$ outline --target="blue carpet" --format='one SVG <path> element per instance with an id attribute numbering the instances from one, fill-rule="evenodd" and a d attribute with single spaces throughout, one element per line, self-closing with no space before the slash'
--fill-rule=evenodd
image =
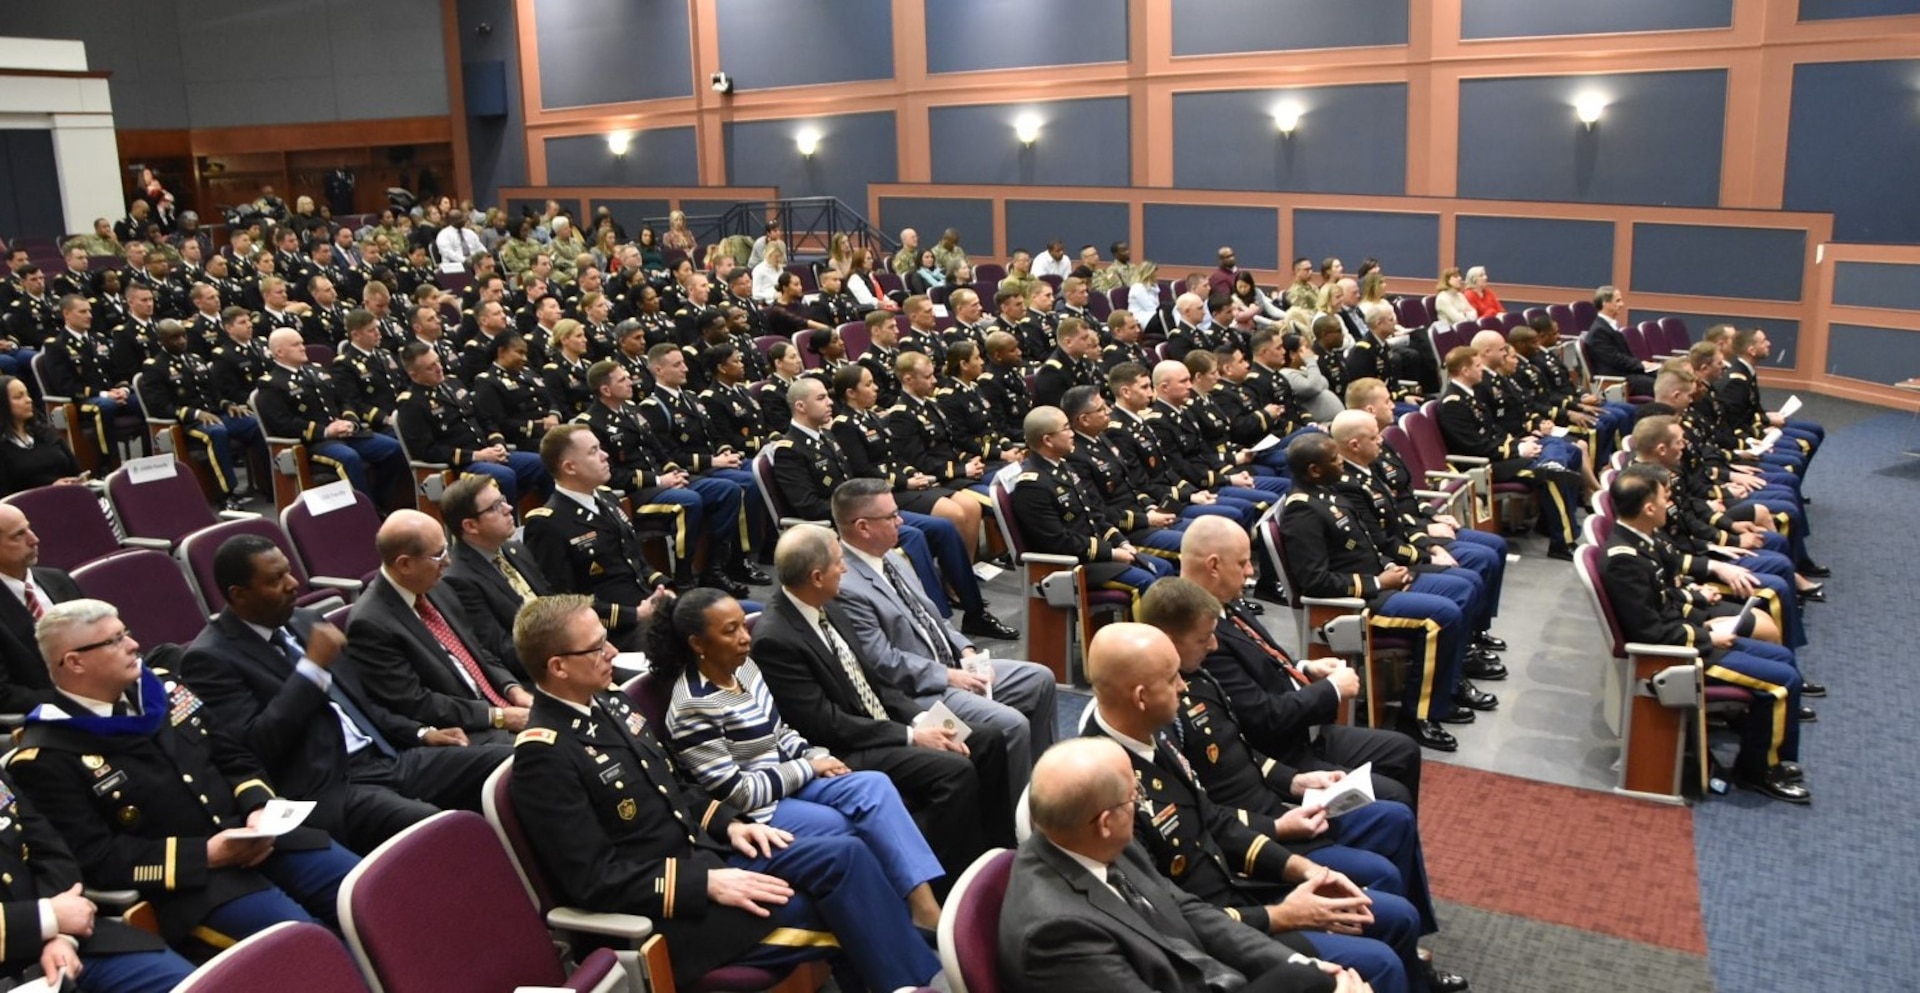
<path id="1" fill-rule="evenodd" d="M 1920 858 L 1915 855 L 1914 828 L 1919 823 L 1920 681 L 1913 676 L 1916 582 L 1920 582 L 1920 537 L 1913 518 L 1920 505 L 1920 459 L 1900 455 L 1913 414 L 1882 414 L 1829 434 L 1807 482 L 1815 558 L 1833 569 L 1829 603 L 1807 610 L 1812 643 L 1799 655 L 1804 672 L 1831 687 L 1830 698 L 1810 701 L 1822 718 L 1802 731 L 1802 756 L 1814 796 L 1812 808 L 1799 808 L 1740 793 L 1708 800 L 1695 808 L 1696 844 L 1710 957 L 1719 993 L 1771 993 L 1788 990 L 1906 991 L 1920 986 Z"/>

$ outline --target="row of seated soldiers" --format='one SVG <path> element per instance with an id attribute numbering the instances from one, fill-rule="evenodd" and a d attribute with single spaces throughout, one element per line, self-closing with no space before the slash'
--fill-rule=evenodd
<path id="1" fill-rule="evenodd" d="M 155 904 L 164 940 L 197 956 L 283 919 L 335 922 L 335 892 L 360 853 L 440 807 L 477 807 L 480 781 L 514 749 L 513 799 L 562 901 L 595 910 L 648 914 L 671 939 L 681 981 L 730 960 L 766 966 L 827 953 L 795 934 L 832 929 L 845 953 L 844 988 L 881 990 L 931 981 L 938 966 L 911 927 L 939 916 L 925 883 L 952 877 L 981 846 L 1011 837 L 1010 803 L 1025 779 L 993 729 L 976 726 L 970 749 L 910 720 L 923 706 L 906 700 L 877 656 L 902 646 L 868 640 L 842 596 L 843 556 L 883 556 L 892 540 L 889 489 L 856 481 L 833 494 L 835 533 L 806 524 L 787 533 L 776 554 L 779 588 L 750 644 L 760 667 L 747 671 L 741 605 L 711 588 L 653 602 L 648 654 L 694 687 L 744 690 L 763 672 L 772 696 L 754 692 L 787 764 L 806 765 L 816 777 L 865 774 L 872 815 L 975 795 L 922 830 L 951 842 L 931 869 L 902 877 L 882 853 L 914 845 L 908 837 L 869 838 L 858 823 L 787 831 L 777 802 L 760 809 L 708 791 L 684 742 L 642 719 L 609 685 L 620 619 L 591 597 L 508 591 L 511 656 L 496 656 L 501 609 L 438 590 L 457 573 L 543 583 L 543 557 L 510 556 L 511 574 L 487 561 L 511 545 L 509 508 L 490 479 L 470 478 L 448 496 L 457 543 L 423 514 L 395 513 L 380 528 L 381 574 L 357 604 L 345 635 L 298 606 L 286 559 L 268 540 L 241 536 L 219 549 L 215 570 L 229 606 L 182 655 L 158 648 L 146 654 L 110 604 L 78 597 L 63 574 L 31 567 L 38 540 L 15 508 L 0 508 L 0 572 L 23 583 L 0 602 L 34 614 L 44 698 L 7 763 L 5 804 L 25 836 L 9 898 L 8 967 L 75 972 L 106 989 L 166 989 L 187 966 L 155 940 L 100 921 L 70 884 L 133 888 Z M 1435 970 L 1415 942 L 1435 929 L 1412 806 L 1418 798 L 1419 752 L 1395 734 L 1332 726 L 1334 710 L 1357 689 L 1350 670 L 1324 660 L 1296 668 L 1258 621 L 1231 604 L 1250 558 L 1245 529 L 1218 517 L 1196 526 L 1183 542 L 1183 575 L 1208 592 L 1182 608 L 1160 609 L 1151 592 L 1142 613 L 1180 631 L 1182 670 L 1210 657 L 1221 626 L 1220 679 L 1241 672 L 1215 710 L 1172 702 L 1177 679 L 1104 663 L 1101 641 L 1089 666 L 1103 705 L 1089 733 L 1147 745 L 1139 761 L 1141 863 L 1246 927 L 1347 969 L 1379 990 L 1466 989 L 1466 980 Z M 583 430 L 557 428 L 543 445 L 550 470 L 570 492 L 592 493 L 607 471 Z M 1379 772 L 1377 804 L 1332 822 L 1302 794 L 1369 760 Z M 304 828 L 271 840 L 245 834 L 274 795 L 319 801 Z M 767 729 L 752 724 L 724 748 L 753 753 Z M 1161 665 L 1173 657 L 1150 645 L 1124 654 Z M 538 546 L 544 519 L 531 518 L 527 542 Z M 1178 710 L 1192 723 L 1161 733 Z M 1152 701 L 1137 714 L 1119 704 L 1127 699 Z"/>

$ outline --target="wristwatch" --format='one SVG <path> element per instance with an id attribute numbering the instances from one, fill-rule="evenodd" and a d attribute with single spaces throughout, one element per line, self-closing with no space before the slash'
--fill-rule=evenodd
<path id="1" fill-rule="evenodd" d="M 492 727 L 498 729 L 504 729 L 506 722 L 504 708 L 494 707 L 489 709 L 489 718 Z"/>
<path id="2" fill-rule="evenodd" d="M 423 742 L 428 734 L 435 729 L 426 726 L 422 726 L 416 730 L 416 741 Z"/>

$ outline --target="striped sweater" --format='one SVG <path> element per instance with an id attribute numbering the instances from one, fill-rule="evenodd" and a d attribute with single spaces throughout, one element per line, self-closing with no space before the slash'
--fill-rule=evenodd
<path id="1" fill-rule="evenodd" d="M 783 722 L 754 662 L 747 660 L 736 673 L 737 689 L 725 689 L 707 680 L 696 668 L 689 668 L 674 685 L 666 720 L 668 739 L 677 756 L 709 794 L 743 810 L 756 821 L 767 821 L 780 799 L 804 787 L 816 776 L 810 759 L 827 755 L 825 748 L 815 748 Z"/>

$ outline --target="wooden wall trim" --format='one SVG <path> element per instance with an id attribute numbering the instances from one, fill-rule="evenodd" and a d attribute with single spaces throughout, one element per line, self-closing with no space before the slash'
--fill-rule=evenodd
<path id="1" fill-rule="evenodd" d="M 471 149 L 464 98 L 464 68 L 460 42 L 457 0 L 441 0 L 442 40 L 444 47 L 450 113 L 448 119 L 454 156 L 456 198 L 462 199 L 474 197 Z"/>
<path id="2" fill-rule="evenodd" d="M 186 132 L 192 155 L 239 154 L 256 151 L 294 151 L 401 144 L 450 142 L 453 136 L 450 116 L 429 116 L 421 117 L 201 129 L 190 129 Z"/>

